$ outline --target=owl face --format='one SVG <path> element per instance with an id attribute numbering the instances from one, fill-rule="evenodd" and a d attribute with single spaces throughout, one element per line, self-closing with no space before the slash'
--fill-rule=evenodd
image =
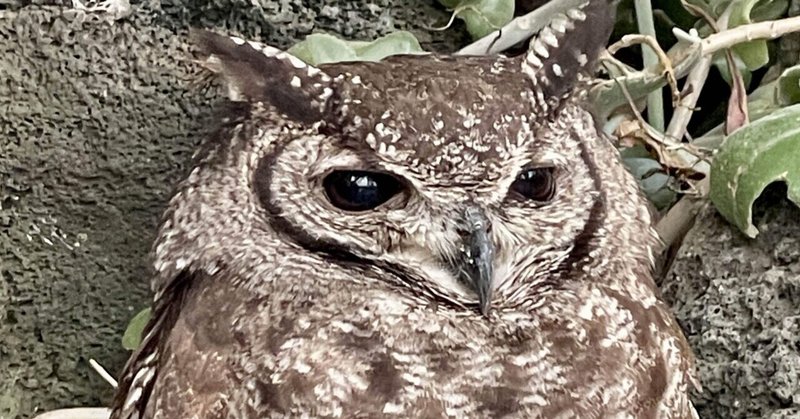
<path id="1" fill-rule="evenodd" d="M 552 253 L 566 251 L 586 221 L 597 192 L 588 166 L 567 164 L 582 160 L 574 128 L 552 123 L 537 124 L 537 115 L 529 105 L 507 109 L 510 98 L 523 103 L 523 90 L 497 97 L 476 98 L 473 106 L 460 109 L 448 108 L 449 96 L 431 97 L 422 106 L 395 107 L 395 99 L 384 94 L 371 95 L 369 88 L 354 90 L 345 87 L 340 108 L 351 104 L 346 114 L 339 108 L 338 127 L 325 123 L 299 129 L 304 133 L 288 143 L 254 174 L 256 178 L 269 179 L 260 196 L 270 197 L 264 204 L 281 213 L 284 221 L 312 234 L 315 241 L 371 261 L 379 260 L 413 271 L 414 277 L 468 305 L 480 300 L 479 288 L 483 287 L 487 304 L 493 290 L 512 278 L 541 276 L 554 270 Z M 429 86 L 425 85 L 406 94 L 423 96 Z M 457 88 L 474 90 L 470 84 L 462 81 Z M 342 66 L 350 74 L 363 68 Z M 363 84 L 369 86 L 367 76 L 360 76 Z"/>
<path id="2" fill-rule="evenodd" d="M 598 201 L 598 185 L 578 135 L 598 134 L 589 115 L 570 98 L 580 69 L 592 62 L 602 44 L 571 45 L 577 22 L 588 20 L 584 12 L 545 31 L 545 38 L 526 57 L 477 57 L 397 56 L 378 63 L 340 63 L 313 68 L 268 47 L 206 33 L 199 34 L 207 68 L 224 75 L 232 98 L 246 105 L 239 131 L 246 132 L 238 171 L 218 175 L 224 180 L 261 208 L 252 222 L 264 225 L 248 234 L 280 234 L 307 250 L 386 269 L 454 305 L 472 307 L 486 314 L 493 304 L 500 305 L 521 286 L 530 288 L 555 276 Z M 568 69 L 559 55 L 573 57 L 574 65 Z M 559 67 L 548 63 L 548 58 L 559 59 Z"/>

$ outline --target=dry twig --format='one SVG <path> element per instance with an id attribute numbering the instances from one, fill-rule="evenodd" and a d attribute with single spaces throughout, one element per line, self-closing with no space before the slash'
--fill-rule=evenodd
<path id="1" fill-rule="evenodd" d="M 630 34 L 624 36 L 617 42 L 608 47 L 608 52 L 613 55 L 621 49 L 636 45 L 643 44 L 649 46 L 654 52 L 658 58 L 659 62 L 664 68 L 664 73 L 672 95 L 673 100 L 673 104 L 677 104 L 680 99 L 680 92 L 677 86 L 677 82 L 674 68 L 670 59 L 666 53 L 658 43 L 656 39 L 650 36 L 637 34 Z"/>

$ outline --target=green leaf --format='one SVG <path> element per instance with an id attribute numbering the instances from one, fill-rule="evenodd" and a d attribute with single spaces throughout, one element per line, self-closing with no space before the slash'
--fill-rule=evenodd
<path id="1" fill-rule="evenodd" d="M 792 105 L 800 102 L 800 66 L 793 66 L 783 71 L 778 80 L 777 91 L 777 102 L 781 105 Z"/>
<path id="2" fill-rule="evenodd" d="M 620 106 L 629 106 L 625 91 L 636 101 L 645 97 L 651 92 L 661 88 L 667 84 L 665 75 L 660 65 L 638 71 L 626 68 L 625 71 L 610 63 L 606 63 L 604 67 L 612 76 L 612 80 L 602 80 L 590 88 L 588 99 L 597 115 L 598 120 L 604 121 Z M 695 45 L 676 45 L 668 52 L 668 56 L 673 64 L 675 73 L 679 79 L 687 74 L 700 56 L 700 48 Z"/>
<path id="3" fill-rule="evenodd" d="M 782 181 L 787 182 L 789 199 L 800 206 L 800 135 L 800 105 L 795 105 L 779 110 L 731 134 L 721 146 L 712 163 L 710 178 L 710 198 L 720 213 L 750 237 L 755 237 L 759 232 L 752 223 L 752 205 L 765 188 L 773 182 Z"/>
<path id="4" fill-rule="evenodd" d="M 739 44 L 732 48 L 735 54 L 740 58 L 749 71 L 754 71 L 766 65 L 769 61 L 767 42 L 764 40 L 756 40 Z"/>
<path id="5" fill-rule="evenodd" d="M 713 64 L 720 73 L 720 74 L 729 86 L 733 86 L 733 80 L 725 53 L 723 52 L 715 55 L 714 57 Z M 748 69 L 741 58 L 734 55 L 734 58 L 738 71 L 742 76 L 746 88 L 749 87 L 752 80 L 752 72 L 748 70 Z"/>
<path id="6" fill-rule="evenodd" d="M 649 157 L 631 157 L 627 158 L 624 158 L 624 162 L 628 167 L 636 179 L 640 180 L 663 170 L 661 164 L 657 161 Z"/>
<path id="7" fill-rule="evenodd" d="M 748 95 L 748 108 L 751 123 L 770 115 L 777 110 L 783 107 L 800 103 L 800 65 L 785 69 L 779 78 L 760 86 Z M 724 124 L 720 124 L 694 140 L 694 144 L 700 146 L 712 149 L 718 148 L 724 139 Z"/>
<path id="8" fill-rule="evenodd" d="M 438 0 L 441 4 L 453 10 L 457 18 L 464 21 L 468 31 L 474 39 L 481 38 L 501 28 L 513 19 L 514 16 L 515 0 Z"/>
<path id="9" fill-rule="evenodd" d="M 623 147 L 619 149 L 620 155 L 623 159 L 638 158 L 648 158 L 654 161 L 649 151 L 641 144 L 639 144 L 629 147 Z"/>
<path id="10" fill-rule="evenodd" d="M 650 201 L 655 205 L 658 210 L 663 210 L 669 208 L 677 199 L 677 193 L 669 187 L 673 181 L 671 177 L 664 173 L 656 173 L 646 178 L 642 179 L 640 183 L 643 191 Z"/>
<path id="11" fill-rule="evenodd" d="M 359 46 L 356 46 L 355 51 L 360 60 L 367 61 L 379 61 L 391 55 L 424 53 L 418 41 L 412 33 L 404 31 L 398 31 Z"/>
<path id="12" fill-rule="evenodd" d="M 357 55 L 354 49 L 345 41 L 330 35 L 324 34 L 312 34 L 307 36 L 304 40 L 296 44 L 286 51 L 310 65 L 317 65 L 332 62 L 353 61 L 357 61 Z"/>
<path id="13" fill-rule="evenodd" d="M 135 315 L 130 321 L 122 337 L 122 345 L 125 349 L 132 350 L 136 349 L 140 344 L 142 337 L 142 333 L 151 316 L 151 308 L 146 308 Z"/>
<path id="14" fill-rule="evenodd" d="M 625 89 L 631 95 L 634 100 L 638 100 L 655 90 L 662 88 L 666 83 L 663 76 L 659 75 L 653 75 L 642 71 L 626 77 L 621 77 L 614 80 L 603 80 L 590 90 L 589 96 L 591 104 L 598 115 L 598 119 L 604 120 L 619 107 L 628 103 L 625 93 Z"/>
<path id="15" fill-rule="evenodd" d="M 370 42 L 356 41 L 346 41 L 327 34 L 313 34 L 306 37 L 306 39 L 291 47 L 287 52 L 311 65 L 318 65 L 326 63 L 353 61 L 379 61 L 388 56 L 403 54 L 419 54 L 424 53 L 417 39 L 410 32 L 398 31 Z"/>
<path id="16" fill-rule="evenodd" d="M 663 209 L 668 207 L 674 202 L 677 197 L 676 192 L 670 187 L 672 180 L 669 175 L 665 173 L 661 164 L 657 161 L 645 154 L 647 150 L 637 147 L 631 147 L 621 151 L 623 162 L 639 183 L 642 190 L 651 202 L 655 204 L 658 209 Z"/>
<path id="17" fill-rule="evenodd" d="M 769 62 L 769 57 L 767 44 L 767 40 L 756 40 L 739 44 L 732 48 L 735 53 L 744 63 L 748 70 L 753 71 L 762 67 Z M 729 27 L 732 28 L 742 25 L 752 23 L 751 14 L 753 8 L 760 0 L 738 0 L 734 2 L 732 11 L 729 22 Z"/>
<path id="18" fill-rule="evenodd" d="M 758 21 L 773 20 L 781 18 L 787 13 L 789 6 L 789 0 L 759 0 L 751 11 L 750 16 L 753 21 Z"/>

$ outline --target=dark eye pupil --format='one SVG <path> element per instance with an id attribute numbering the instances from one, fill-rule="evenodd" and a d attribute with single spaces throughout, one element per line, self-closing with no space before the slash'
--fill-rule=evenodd
<path id="1" fill-rule="evenodd" d="M 555 192 L 555 185 L 552 173 L 552 168 L 533 168 L 525 170 L 518 175 L 511 187 L 511 191 L 519 198 L 533 200 L 543 202 L 550 200 L 553 196 Z"/>
<path id="2" fill-rule="evenodd" d="M 395 177 L 383 173 L 360 171 L 334 171 L 323 180 L 323 187 L 330 202 L 338 208 L 349 211 L 364 211 L 376 208 L 387 201 L 402 190 L 402 185 Z"/>

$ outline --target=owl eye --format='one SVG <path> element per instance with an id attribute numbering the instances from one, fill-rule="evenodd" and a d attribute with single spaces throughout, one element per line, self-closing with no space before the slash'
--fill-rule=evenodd
<path id="1" fill-rule="evenodd" d="M 334 171 L 324 178 L 323 185 L 328 200 L 337 208 L 348 211 L 365 211 L 373 209 L 384 203 L 403 190 L 403 185 L 398 179 L 391 175 L 377 172 L 357 171 Z"/>
<path id="2" fill-rule="evenodd" d="M 545 202 L 550 200 L 555 194 L 555 183 L 553 175 L 553 168 L 546 167 L 540 168 L 532 168 L 524 170 L 520 173 L 512 184 L 510 189 L 514 197 L 523 200 L 532 200 L 540 202 Z"/>

